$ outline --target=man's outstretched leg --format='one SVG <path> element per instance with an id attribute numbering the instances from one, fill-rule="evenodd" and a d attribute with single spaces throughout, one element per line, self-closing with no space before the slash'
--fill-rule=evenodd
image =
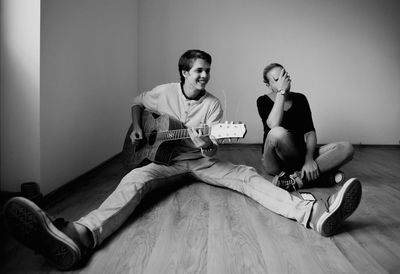
<path id="1" fill-rule="evenodd" d="M 293 219 L 307 228 L 312 228 L 323 236 L 327 237 L 333 235 L 343 223 L 357 208 L 360 202 L 362 194 L 362 189 L 360 181 L 355 178 L 348 180 L 337 192 L 325 199 L 305 199 L 278 187 L 274 185 L 256 172 L 254 168 L 242 165 L 237 165 L 227 162 L 217 161 L 215 164 L 207 168 L 201 169 L 193 167 L 193 173 L 200 179 L 208 183 L 229 188 L 244 194 L 253 199 L 268 209 L 287 218 Z"/>
<path id="2" fill-rule="evenodd" d="M 80 266 L 80 263 L 86 259 L 90 252 L 106 238 L 118 229 L 130 215 L 148 191 L 169 182 L 168 178 L 182 173 L 184 164 L 176 164 L 172 166 L 165 166 L 152 163 L 141 168 L 137 168 L 126 174 L 112 194 L 103 202 L 98 209 L 94 210 L 76 222 L 67 222 L 62 219 L 54 219 L 31 201 L 22 197 L 17 197 L 9 200 L 5 206 L 4 211 L 5 219 L 10 231 L 16 239 L 26 246 L 41 254 L 54 264 L 59 269 L 66 270 Z"/>
<path id="3" fill-rule="evenodd" d="M 329 197 L 325 200 L 318 200 L 314 203 L 309 225 L 313 229 L 322 235 L 327 237 L 333 235 L 347 218 L 356 210 L 361 200 L 362 191 L 361 184 L 358 179 L 352 178 L 345 182 L 341 189 Z"/>
<path id="4" fill-rule="evenodd" d="M 57 219 L 53 220 L 49 215 L 28 199 L 21 197 L 16 197 L 9 200 L 4 207 L 4 214 L 9 230 L 19 242 L 41 254 L 51 261 L 58 269 L 65 270 L 73 268 L 79 264 L 86 256 L 90 248 L 91 242 L 89 232 L 85 227 L 69 223 L 62 219 Z"/>

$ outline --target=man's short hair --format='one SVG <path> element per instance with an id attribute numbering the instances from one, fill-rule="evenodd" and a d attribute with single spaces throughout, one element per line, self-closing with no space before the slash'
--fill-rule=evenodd
<path id="1" fill-rule="evenodd" d="M 281 64 L 277 63 L 272 63 L 270 64 L 264 68 L 263 73 L 263 79 L 264 83 L 269 84 L 269 80 L 267 76 L 267 75 L 273 68 L 278 67 L 282 68 L 282 69 L 284 68 Z"/>
<path id="2" fill-rule="evenodd" d="M 188 50 L 180 57 L 178 65 L 179 75 L 180 73 L 180 79 L 181 83 L 184 83 L 185 79 L 182 73 L 182 71 L 189 71 L 192 67 L 194 62 L 198 59 L 202 59 L 206 61 L 210 66 L 212 62 L 212 58 L 211 55 L 203 51 L 195 49 L 190 49 L 192 50 Z"/>

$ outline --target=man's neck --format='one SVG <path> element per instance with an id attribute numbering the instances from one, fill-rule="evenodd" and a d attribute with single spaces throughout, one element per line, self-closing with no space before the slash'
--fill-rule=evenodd
<path id="1" fill-rule="evenodd" d="M 190 88 L 181 83 L 181 87 L 183 95 L 188 99 L 191 100 L 198 100 L 205 94 L 205 90 L 193 89 Z"/>

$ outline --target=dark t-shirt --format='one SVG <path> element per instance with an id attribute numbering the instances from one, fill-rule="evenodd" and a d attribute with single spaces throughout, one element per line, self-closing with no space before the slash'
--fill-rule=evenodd
<path id="1" fill-rule="evenodd" d="M 284 111 L 282 122 L 280 126 L 286 129 L 293 134 L 296 140 L 300 144 L 304 144 L 304 134 L 311 131 L 315 131 L 310 108 L 309 104 L 304 94 L 292 92 L 290 94 L 292 101 L 292 106 L 286 111 Z M 264 129 L 263 142 L 263 150 L 267 135 L 270 130 L 267 124 L 267 119 L 272 108 L 275 103 L 266 95 L 262 95 L 257 100 L 257 104 L 258 112 L 261 118 L 263 125 Z"/>

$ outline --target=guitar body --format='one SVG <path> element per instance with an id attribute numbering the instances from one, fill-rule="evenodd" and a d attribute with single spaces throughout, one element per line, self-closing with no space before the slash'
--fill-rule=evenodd
<path id="1" fill-rule="evenodd" d="M 137 145 L 133 145 L 130 136 L 133 130 L 132 124 L 127 133 L 124 143 L 122 152 L 124 159 L 124 165 L 127 170 L 131 170 L 139 166 L 142 166 L 150 161 L 156 163 L 168 165 L 172 159 L 177 156 L 175 148 L 180 144 L 181 140 L 190 138 L 188 131 L 180 121 L 174 119 L 167 115 L 161 115 L 145 110 L 142 113 L 141 124 L 144 136 L 141 142 Z M 225 122 L 210 126 L 205 125 L 195 129 L 201 129 L 203 134 L 214 138 L 218 140 L 236 138 L 236 139 L 243 138 L 247 131 L 244 124 L 237 124 Z"/>
<path id="2" fill-rule="evenodd" d="M 144 133 L 151 133 L 148 135 L 144 136 L 143 140 L 137 145 L 132 144 L 130 134 L 132 133 L 133 127 L 131 123 L 124 142 L 123 148 L 124 166 L 129 170 L 141 166 L 149 161 L 161 164 L 169 164 L 172 158 L 175 157 L 174 151 L 176 147 L 180 142 L 180 140 L 157 140 L 158 132 L 166 132 L 172 130 L 180 129 L 184 128 L 182 123 L 166 115 L 161 115 L 145 110 L 142 113 L 142 128 Z"/>

